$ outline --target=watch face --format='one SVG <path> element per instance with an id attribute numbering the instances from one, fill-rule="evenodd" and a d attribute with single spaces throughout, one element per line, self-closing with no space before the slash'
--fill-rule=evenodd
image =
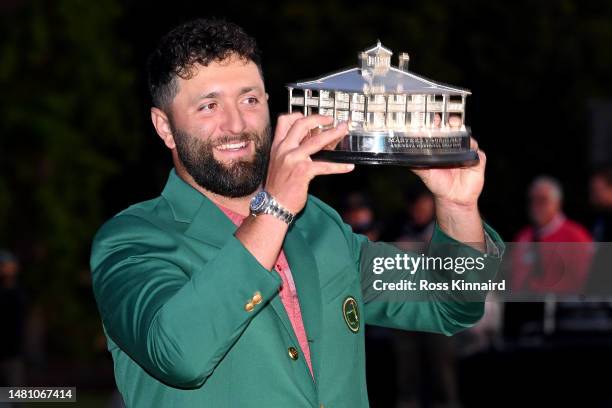
<path id="1" fill-rule="evenodd" d="M 266 192 L 262 191 L 260 191 L 252 198 L 250 204 L 250 208 L 252 212 L 256 213 L 262 210 L 264 206 L 267 201 L 267 196 Z"/>

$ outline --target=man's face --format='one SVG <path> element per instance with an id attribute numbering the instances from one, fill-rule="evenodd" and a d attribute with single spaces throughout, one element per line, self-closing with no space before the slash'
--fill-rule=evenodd
<path id="1" fill-rule="evenodd" d="M 553 187 L 544 183 L 534 185 L 529 194 L 529 207 L 530 217 L 533 223 L 538 226 L 543 226 L 550 222 L 557 215 L 561 212 L 561 205 L 560 198 L 556 196 L 555 192 Z"/>
<path id="2" fill-rule="evenodd" d="M 214 193 L 229 197 L 242 197 L 253 193 L 263 182 L 266 172 L 271 142 L 270 120 L 264 84 L 258 69 L 254 63 L 233 56 L 222 61 L 213 62 L 206 66 L 197 65 L 193 69 L 193 75 L 189 80 L 178 78 L 178 91 L 171 105 L 169 119 L 178 158 L 187 171 L 200 186 Z"/>
<path id="3" fill-rule="evenodd" d="M 410 213 L 412 220 L 414 224 L 421 227 L 426 225 L 433 221 L 435 214 L 435 207 L 433 199 L 429 194 L 423 194 L 418 197 L 415 201 L 410 209 Z"/>
<path id="4" fill-rule="evenodd" d="M 19 269 L 19 265 L 17 262 L 13 261 L 2 261 L 4 262 L 0 262 L 0 278 L 5 279 L 9 279 L 14 278 L 17 274 Z"/>
<path id="5" fill-rule="evenodd" d="M 596 208 L 601 209 L 608 209 L 612 208 L 612 186 L 609 185 L 603 177 L 595 175 L 597 176 L 593 176 L 590 182 L 590 196 L 591 202 Z"/>

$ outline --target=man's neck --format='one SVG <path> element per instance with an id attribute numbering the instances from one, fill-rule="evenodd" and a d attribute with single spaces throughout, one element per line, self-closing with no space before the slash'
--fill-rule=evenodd
<path id="1" fill-rule="evenodd" d="M 212 192 L 200 186 L 186 170 L 181 166 L 175 166 L 177 174 L 188 184 L 211 200 L 215 204 L 226 208 L 234 212 L 244 216 L 248 216 L 250 212 L 249 207 L 251 198 L 256 194 L 259 189 L 247 196 L 234 198 L 220 195 Z"/>

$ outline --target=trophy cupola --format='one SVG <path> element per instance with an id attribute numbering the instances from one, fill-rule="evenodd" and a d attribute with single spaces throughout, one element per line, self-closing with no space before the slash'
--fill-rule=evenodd
<path id="1" fill-rule="evenodd" d="M 376 45 L 360 53 L 360 58 L 361 72 L 363 76 L 380 75 L 384 75 L 389 70 L 392 52 L 381 44 L 379 39 Z"/>

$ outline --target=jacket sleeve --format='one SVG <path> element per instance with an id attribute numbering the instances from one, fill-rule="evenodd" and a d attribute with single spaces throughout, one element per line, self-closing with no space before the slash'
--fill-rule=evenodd
<path id="1" fill-rule="evenodd" d="M 348 236 L 355 255 L 361 275 L 366 324 L 410 330 L 431 332 L 451 335 L 475 324 L 484 315 L 484 307 L 487 291 L 470 292 L 468 296 L 458 290 L 445 290 L 419 290 L 419 281 L 424 280 L 434 282 L 449 281 L 449 276 L 454 277 L 452 271 L 444 276 L 421 267 L 413 273 L 407 270 L 395 270 L 378 275 L 373 273 L 374 259 L 378 257 L 394 257 L 405 253 L 416 258 L 422 255 L 399 250 L 396 246 L 386 243 L 369 241 L 365 236 L 350 232 Z M 460 243 L 444 233 L 436 223 L 430 244 L 425 254 L 429 257 L 453 258 L 468 257 L 484 259 L 484 268 L 477 273 L 465 272 L 460 277 L 467 282 L 486 282 L 490 279 L 494 279 L 500 264 L 504 245 L 499 235 L 483 221 L 483 226 L 487 236 L 487 246 L 494 245 L 486 255 L 467 245 Z M 409 292 L 403 291 L 394 292 L 374 290 L 374 282 L 377 278 L 386 282 L 414 281 L 417 289 Z"/>
<path id="2" fill-rule="evenodd" d="M 104 326 L 109 336 L 123 351 L 155 377 L 173 386 L 196 387 L 203 383 L 260 309 L 277 291 L 281 282 L 279 277 L 263 267 L 234 235 L 206 262 L 202 264 L 185 260 L 185 253 L 178 253 L 178 240 L 145 219 L 132 215 L 119 215 L 105 224 L 95 237 L 92 249 L 91 260 L 94 293 Z M 259 291 L 264 299 L 249 312 L 245 306 L 253 297 Z"/>

